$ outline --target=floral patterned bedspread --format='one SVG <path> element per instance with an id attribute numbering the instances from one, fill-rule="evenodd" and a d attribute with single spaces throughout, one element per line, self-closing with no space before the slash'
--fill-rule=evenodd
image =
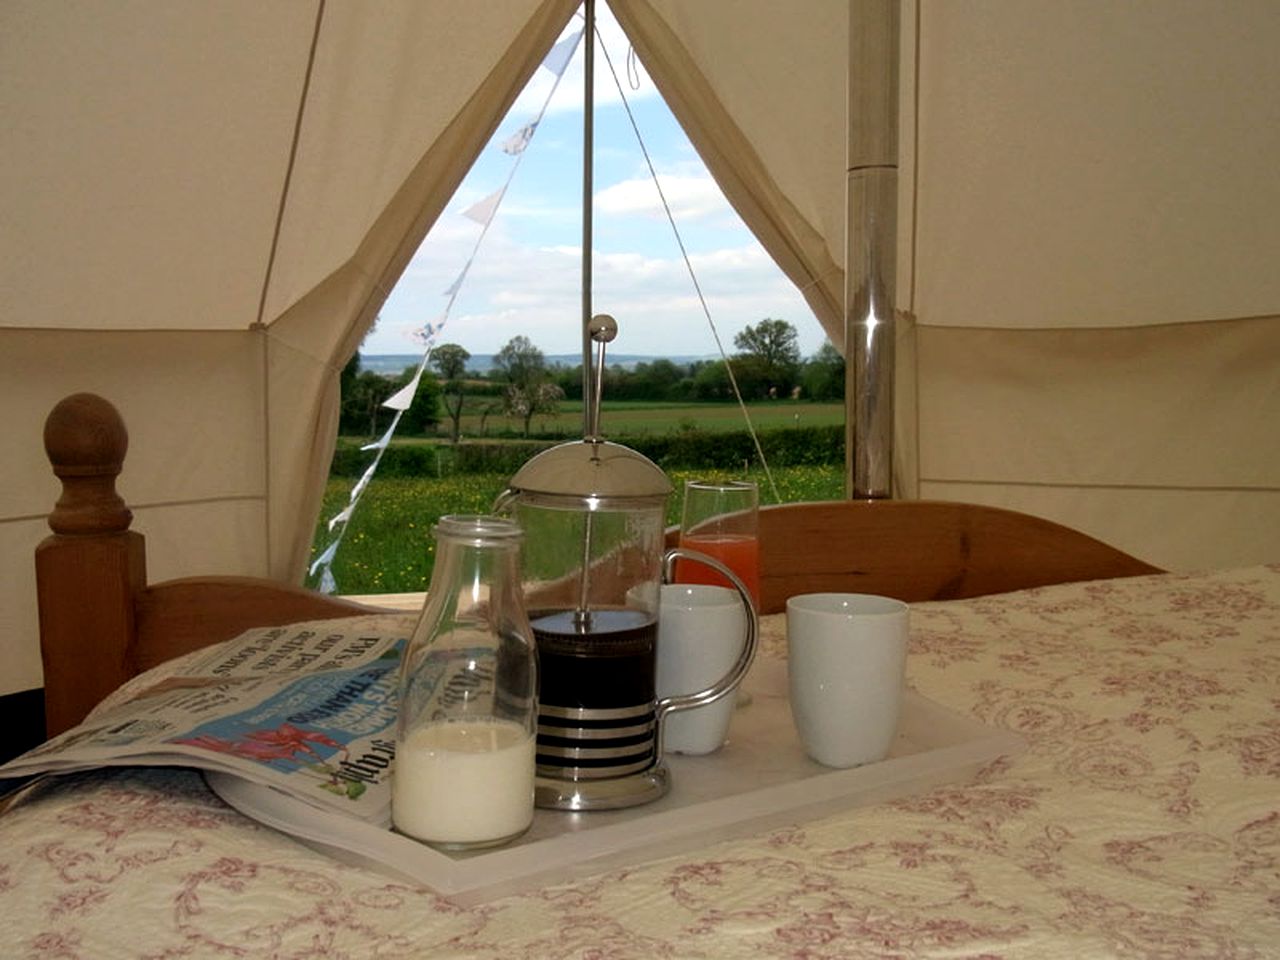
<path id="1" fill-rule="evenodd" d="M 1280 566 L 1065 585 L 967 601 L 915 605 L 908 681 L 925 696 L 1026 738 L 1027 752 L 989 765 L 972 782 L 700 849 L 672 858 L 466 908 L 359 868 L 338 864 L 226 808 L 190 771 L 137 769 L 76 775 L 0 817 L 0 915 L 4 957 L 75 958 L 530 958 L 1119 957 L 1280 958 Z M 783 622 L 767 617 L 767 653 L 781 653 Z"/>

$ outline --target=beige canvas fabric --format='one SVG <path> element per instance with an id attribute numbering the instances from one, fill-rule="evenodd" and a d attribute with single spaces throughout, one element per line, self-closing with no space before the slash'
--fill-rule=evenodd
<path id="1" fill-rule="evenodd" d="M 338 375 L 408 259 L 525 82 L 577 7 L 571 0 L 513 0 L 492 4 L 460 4 L 447 0 L 402 0 L 388 3 L 186 4 L 7 3 L 0 8 L 0 121 L 7 134 L 0 161 L 4 216 L 0 236 L 0 383 L 9 460 L 0 492 L 0 540 L 7 577 L 0 603 L 0 694 L 40 685 L 32 553 L 58 489 L 40 447 L 43 418 L 60 397 L 79 390 L 97 391 L 118 405 L 131 431 L 132 450 L 121 486 L 148 541 L 152 579 L 218 571 L 297 580 L 303 571 L 334 439 Z"/>
<path id="2" fill-rule="evenodd" d="M 1176 568 L 1275 560 L 1280 533 L 1280 274 L 1272 264 L 1280 242 L 1280 182 L 1271 159 L 1280 154 L 1280 7 L 1243 3 L 1212 17 L 1202 3 L 1115 4 L 1100 0 L 1065 5 L 1047 0 L 902 4 L 895 488 L 900 495 L 965 499 L 1010 506 L 1076 526 L 1160 565 Z M 740 214 L 808 298 L 835 343 L 842 343 L 844 180 L 834 173 L 844 152 L 845 70 L 850 4 L 807 4 L 803 18 L 767 2 L 699 6 L 672 0 L 615 0 L 614 6 L 646 65 Z"/>
<path id="3" fill-rule="evenodd" d="M 914 22 L 916 63 L 911 168 L 912 248 L 906 305 L 917 317 L 916 414 L 918 494 L 1006 505 L 1073 525 L 1164 567 L 1183 569 L 1280 559 L 1280 345 L 1280 183 L 1272 159 L 1280 153 L 1280 7 L 1248 2 L 1213 11 L 1200 2 L 1129 4 L 988 0 L 974 4 L 921 3 Z"/>
<path id="4" fill-rule="evenodd" d="M 57 491 L 39 445 L 44 414 L 67 392 L 94 389 L 120 406 L 134 440 L 122 488 L 149 543 L 152 578 L 211 572 L 299 578 L 305 562 L 335 428 L 336 378 L 417 244 L 526 79 L 575 12 L 572 0 L 327 2 L 192 4 L 11 0 L 0 6 L 0 292 L 0 378 L 7 460 L 0 496 L 0 695 L 40 684 L 31 555 Z M 1280 560 L 1280 369 L 1280 180 L 1273 172 L 1280 145 L 1280 6 L 1256 0 L 1210 9 L 1200 0 L 1127 3 L 1041 0 L 903 1 L 901 50 L 896 487 L 904 495 L 951 497 L 1011 506 L 1077 526 L 1159 564 L 1178 568 Z M 846 89 L 850 0 L 613 0 L 619 22 L 734 206 L 806 297 L 836 344 L 842 343 Z"/>
<path id="5" fill-rule="evenodd" d="M 1274 318 L 1102 329 L 1016 330 L 918 327 L 919 492 L 922 497 L 960 500 L 1005 506 L 1064 522 L 1161 566 L 1183 570 L 1235 565 L 1251 557 L 1265 562 L 1280 557 L 1280 492 L 1277 488 L 1276 433 L 1280 418 L 1280 323 Z"/>

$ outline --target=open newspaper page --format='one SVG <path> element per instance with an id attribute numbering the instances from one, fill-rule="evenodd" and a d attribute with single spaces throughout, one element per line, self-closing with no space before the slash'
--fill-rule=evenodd
<path id="1" fill-rule="evenodd" d="M 253 630 L 189 657 L 178 674 L 166 677 L 128 701 L 95 713 L 85 722 L 1 767 L 0 778 L 19 778 L 112 765 L 182 765 L 229 774 L 278 789 L 307 804 L 383 826 L 390 824 L 390 774 L 394 753 L 398 673 L 406 638 L 326 629 L 322 622 Z"/>

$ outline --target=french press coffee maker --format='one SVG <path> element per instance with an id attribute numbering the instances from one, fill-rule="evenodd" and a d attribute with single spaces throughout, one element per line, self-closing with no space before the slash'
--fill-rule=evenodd
<path id="1" fill-rule="evenodd" d="M 747 590 L 723 563 L 687 549 L 664 551 L 666 502 L 673 485 L 660 468 L 637 451 L 599 437 L 599 407 L 605 346 L 617 333 L 613 317 L 596 316 L 587 330 L 599 348 L 585 439 L 561 444 L 534 456 L 518 470 L 497 502 L 496 511 L 512 513 L 526 535 L 522 574 L 525 605 L 537 646 L 541 681 L 536 749 L 535 803 L 542 807 L 569 810 L 613 809 L 636 805 L 661 797 L 669 787 L 669 773 L 661 757 L 661 724 L 666 714 L 707 704 L 733 691 L 749 667 L 756 647 L 757 621 Z M 739 660 L 719 682 L 705 690 L 657 699 L 655 687 L 659 586 L 669 578 L 676 558 L 708 563 L 735 583 L 747 613 L 747 638 Z"/>

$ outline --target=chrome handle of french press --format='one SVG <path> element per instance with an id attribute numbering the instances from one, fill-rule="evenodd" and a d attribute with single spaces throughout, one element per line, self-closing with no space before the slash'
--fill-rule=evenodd
<path id="1" fill-rule="evenodd" d="M 606 314 L 597 314 L 591 318 L 587 330 L 590 340 L 598 345 L 595 372 L 587 365 L 586 371 L 588 391 L 585 398 L 586 420 L 584 427 L 585 440 L 601 440 L 600 420 L 606 349 L 606 345 L 616 338 L 619 326 L 613 316 Z"/>
<path id="2" fill-rule="evenodd" d="M 598 345 L 596 371 L 589 379 L 590 390 L 587 399 L 587 421 L 584 426 L 585 440 L 600 441 L 600 411 L 602 398 L 606 345 L 616 337 L 618 328 L 616 321 L 611 315 L 599 314 L 591 318 L 587 330 L 590 339 Z M 589 585 L 588 581 L 591 561 L 594 520 L 594 513 L 588 512 L 586 516 L 582 548 L 582 558 L 578 597 L 574 617 L 575 625 L 579 630 L 586 631 L 590 629 Z"/>
<path id="3" fill-rule="evenodd" d="M 747 631 L 744 646 L 733 668 L 714 685 L 696 693 L 675 695 L 657 700 L 654 714 L 658 725 L 657 760 L 662 757 L 662 725 L 667 714 L 710 704 L 731 692 L 739 685 L 752 664 L 758 644 L 759 624 L 750 593 L 745 584 L 737 574 L 716 558 L 686 548 L 678 547 L 667 551 L 663 559 L 662 579 L 664 583 L 671 583 L 676 559 L 682 558 L 709 566 L 728 579 L 738 593 L 747 612 Z"/>

